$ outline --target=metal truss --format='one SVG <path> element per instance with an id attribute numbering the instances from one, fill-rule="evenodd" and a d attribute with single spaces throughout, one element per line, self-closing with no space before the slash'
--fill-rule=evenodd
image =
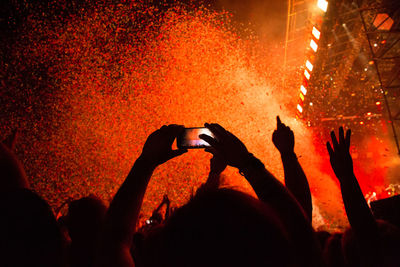
<path id="1" fill-rule="evenodd" d="M 374 64 L 382 95 L 386 108 L 398 154 L 400 155 L 400 149 L 398 133 L 400 126 L 400 1 L 390 1 L 378 2 L 369 0 L 370 1 L 359 1 L 359 11 L 370 53 Z M 379 17 L 384 19 L 378 19 Z"/>

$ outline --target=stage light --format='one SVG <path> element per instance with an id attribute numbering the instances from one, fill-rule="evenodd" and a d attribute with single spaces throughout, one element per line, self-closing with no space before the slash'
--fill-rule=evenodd
<path id="1" fill-rule="evenodd" d="M 319 30 L 314 26 L 313 25 L 312 34 L 318 41 L 320 38 L 320 34 L 321 34 Z"/>
<path id="2" fill-rule="evenodd" d="M 360 125 L 363 125 L 365 123 L 362 121 L 361 120 Z"/>
<path id="3" fill-rule="evenodd" d="M 300 113 L 304 112 L 303 111 L 303 109 L 300 104 L 297 104 L 297 108 Z"/>
<path id="4" fill-rule="evenodd" d="M 311 102 L 308 104 L 311 106 L 313 106 L 313 103 Z"/>
<path id="5" fill-rule="evenodd" d="M 374 47 L 377 47 L 379 45 L 376 43 L 374 43 Z"/>
<path id="6" fill-rule="evenodd" d="M 328 3 L 326 0 L 318 0 L 317 6 L 323 11 L 325 12 L 327 11 Z"/>
<path id="7" fill-rule="evenodd" d="M 312 48 L 314 52 L 317 52 L 318 46 L 316 42 L 312 39 L 311 38 L 310 45 L 311 49 Z"/>
<path id="8" fill-rule="evenodd" d="M 394 23 L 394 21 L 388 14 L 384 13 L 379 13 L 381 14 L 376 15 L 373 25 L 379 30 L 384 30 L 389 31 L 392 27 Z"/>
<path id="9" fill-rule="evenodd" d="M 305 68 L 304 72 L 304 76 L 305 76 L 307 80 L 309 80 L 311 75 L 310 74 Z"/>
<path id="10" fill-rule="evenodd" d="M 373 113 L 370 112 L 368 112 L 367 115 L 369 116 Z"/>
<path id="11" fill-rule="evenodd" d="M 301 92 L 299 95 L 299 96 L 302 101 L 304 101 L 304 96 Z"/>
<path id="12" fill-rule="evenodd" d="M 313 66 L 311 62 L 308 60 L 306 60 L 306 65 L 307 69 L 311 72 L 313 70 Z"/>
<path id="13" fill-rule="evenodd" d="M 303 95 L 305 96 L 307 93 L 307 89 L 302 85 L 301 85 L 300 89 Z"/>
<path id="14" fill-rule="evenodd" d="M 373 65 L 374 63 L 374 61 L 369 61 L 369 65 Z"/>
<path id="15" fill-rule="evenodd" d="M 381 103 L 382 102 L 378 101 L 376 103 L 377 106 L 381 105 Z"/>

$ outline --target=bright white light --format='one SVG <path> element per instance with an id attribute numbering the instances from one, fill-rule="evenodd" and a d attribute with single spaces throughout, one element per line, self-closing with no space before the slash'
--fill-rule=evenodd
<path id="1" fill-rule="evenodd" d="M 308 104 L 311 106 L 313 106 L 313 103 L 311 102 Z"/>
<path id="2" fill-rule="evenodd" d="M 305 76 L 307 80 L 309 80 L 311 75 L 310 74 L 305 68 L 304 72 L 304 76 Z"/>
<path id="3" fill-rule="evenodd" d="M 315 27 L 313 25 L 312 34 L 318 41 L 320 38 L 320 34 L 321 34 L 319 30 Z"/>
<path id="4" fill-rule="evenodd" d="M 318 47 L 317 43 L 312 39 L 310 42 L 310 46 L 313 50 L 315 53 L 317 51 Z"/>
<path id="5" fill-rule="evenodd" d="M 377 47 L 379 45 L 376 43 L 374 43 L 374 47 Z"/>
<path id="6" fill-rule="evenodd" d="M 326 0 L 318 0 L 317 6 L 323 11 L 325 12 L 327 11 L 328 3 Z"/>
<path id="7" fill-rule="evenodd" d="M 311 62 L 308 60 L 306 60 L 306 65 L 307 69 L 311 72 L 313 70 L 313 66 Z"/>
<path id="8" fill-rule="evenodd" d="M 307 93 L 307 89 L 302 85 L 301 85 L 300 89 L 303 95 L 305 96 Z"/>
<path id="9" fill-rule="evenodd" d="M 297 104 L 297 108 L 300 113 L 304 112 L 303 111 L 303 108 L 299 105 L 301 104 Z"/>

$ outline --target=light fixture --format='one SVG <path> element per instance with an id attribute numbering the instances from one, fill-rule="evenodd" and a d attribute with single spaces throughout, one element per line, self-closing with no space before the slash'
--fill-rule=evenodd
<path id="1" fill-rule="evenodd" d="M 307 94 L 307 89 L 302 85 L 301 84 L 300 89 L 301 91 L 304 96 Z"/>
<path id="2" fill-rule="evenodd" d="M 318 41 L 320 39 L 320 35 L 321 35 L 320 31 L 314 26 L 313 25 L 312 34 Z"/>
<path id="3" fill-rule="evenodd" d="M 321 10 L 325 12 L 327 11 L 328 3 L 326 0 L 318 0 L 317 5 Z"/>
<path id="4" fill-rule="evenodd" d="M 317 43 L 312 39 L 311 38 L 310 45 L 310 46 L 313 50 L 315 53 L 317 51 L 318 47 Z"/>
<path id="5" fill-rule="evenodd" d="M 297 104 L 297 108 L 300 113 L 304 112 L 303 111 L 303 109 L 300 104 Z"/>

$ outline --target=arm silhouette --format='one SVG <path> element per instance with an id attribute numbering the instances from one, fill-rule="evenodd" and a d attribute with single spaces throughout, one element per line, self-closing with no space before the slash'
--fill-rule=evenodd
<path id="1" fill-rule="evenodd" d="M 173 158 L 187 152 L 187 150 L 172 150 L 171 146 L 174 140 L 183 129 L 183 126 L 173 125 L 165 126 L 154 132 L 149 136 L 144 146 L 141 154 L 134 164 L 132 169 L 114 197 L 111 203 L 107 214 L 101 249 L 98 263 L 102 266 L 134 266 L 134 262 L 130 253 L 130 249 L 133 236 L 146 189 L 152 174 L 156 167 Z"/>
<path id="2" fill-rule="evenodd" d="M 274 132 L 272 138 L 273 142 L 275 146 L 281 154 L 281 159 L 283 164 L 284 172 L 285 184 L 288 190 L 293 194 L 304 210 L 310 220 L 311 220 L 312 216 L 312 201 L 311 194 L 307 178 L 300 164 L 294 151 L 295 140 L 293 132 L 290 128 L 281 122 L 279 116 L 277 116 L 277 128 Z"/>
<path id="3" fill-rule="evenodd" d="M 351 130 L 347 130 L 345 137 L 343 127 L 339 127 L 339 139 L 338 141 L 333 130 L 331 134 L 332 145 L 327 141 L 327 148 L 330 158 L 330 163 L 335 174 L 339 181 L 344 205 L 349 222 L 357 240 L 361 251 L 363 266 L 379 266 L 378 262 L 380 251 L 379 253 L 378 239 L 378 229 L 377 224 L 370 209 L 364 197 L 353 170 L 353 162 L 349 151 L 350 143 Z"/>

